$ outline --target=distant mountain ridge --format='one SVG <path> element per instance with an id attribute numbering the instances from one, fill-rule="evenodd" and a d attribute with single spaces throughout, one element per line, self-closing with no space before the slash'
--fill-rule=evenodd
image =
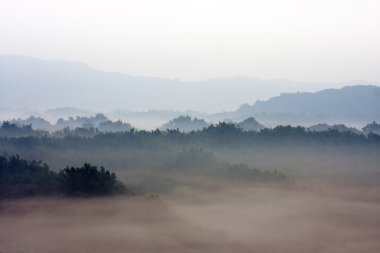
<path id="1" fill-rule="evenodd" d="M 38 116 L 50 120 L 55 120 L 60 117 L 66 118 L 70 116 L 93 116 L 97 113 L 103 113 L 115 120 L 123 119 L 138 127 L 153 129 L 182 114 L 204 119 L 208 122 L 228 121 L 239 122 L 251 117 L 267 127 L 283 124 L 310 126 L 321 123 L 332 125 L 339 124 L 360 127 L 373 121 L 380 122 L 380 87 L 372 85 L 347 86 L 339 89 L 325 89 L 315 92 L 296 92 L 299 88 L 297 83 L 285 80 L 265 80 L 239 76 L 227 78 L 218 78 L 195 82 L 183 82 L 179 80 L 132 76 L 126 74 L 101 71 L 79 62 L 56 60 L 45 60 L 22 56 L 0 55 L 0 120 Z M 232 109 L 225 111 L 231 104 L 241 105 L 238 109 Z M 268 99 L 255 102 L 255 97 L 268 97 Z M 205 113 L 208 111 L 224 111 L 220 113 Z M 295 92 L 280 93 L 294 90 Z M 240 104 L 250 102 L 254 104 Z"/>
<path id="2" fill-rule="evenodd" d="M 0 55 L 0 107 L 26 107 L 45 110 L 58 107 L 75 107 L 93 111 L 108 111 L 122 109 L 133 111 L 164 110 L 178 110 L 182 111 L 193 110 L 204 112 L 214 112 L 235 110 L 242 103 L 246 101 L 254 101 L 259 98 L 264 99 L 286 91 L 290 92 L 299 90 L 305 87 L 313 87 L 313 84 L 305 84 L 284 80 L 268 80 L 241 76 L 217 78 L 200 81 L 189 82 L 172 79 L 165 79 L 153 77 L 136 76 L 120 73 L 97 70 L 83 63 L 74 61 L 54 60 L 41 59 L 23 56 L 7 55 Z M 314 84 L 313 90 L 317 90 Z"/>
<path id="3" fill-rule="evenodd" d="M 306 121 L 318 123 L 326 122 L 341 123 L 350 123 L 361 122 L 366 123 L 380 120 L 380 87 L 371 85 L 359 85 L 355 86 L 347 86 L 340 89 L 327 89 L 312 93 L 311 92 L 284 93 L 279 96 L 274 97 L 264 101 L 258 101 L 252 105 L 246 104 L 242 105 L 234 114 L 235 117 L 245 118 L 249 116 L 254 116 L 260 120 L 267 121 L 271 118 L 277 118 L 278 121 L 282 121 L 287 118 L 290 124 L 292 120 L 297 121 L 297 118 Z"/>
<path id="4" fill-rule="evenodd" d="M 189 132 L 198 130 L 202 130 L 204 128 L 208 127 L 210 124 L 206 122 L 202 119 L 194 118 L 192 118 L 189 116 L 180 115 L 179 117 L 175 118 L 164 124 L 159 128 L 162 130 L 177 130 L 185 132 Z"/>
<path id="5" fill-rule="evenodd" d="M 121 119 L 127 121 L 140 128 L 151 129 L 155 129 L 170 120 L 181 115 L 186 115 L 206 120 L 207 122 L 214 123 L 221 121 L 239 122 L 249 118 L 253 118 L 268 127 L 273 127 L 277 125 L 301 125 L 307 127 L 319 124 L 327 124 L 332 125 L 343 124 L 360 128 L 373 121 L 380 122 L 380 87 L 374 86 L 349 86 L 339 89 L 329 89 L 314 93 L 288 93 L 263 101 L 259 101 L 252 105 L 244 104 L 236 111 L 209 114 L 193 111 L 175 111 L 155 110 L 135 112 L 123 110 L 108 111 L 87 111 L 80 109 L 71 107 L 51 109 L 41 112 L 30 110 L 25 112 L 4 108 L 0 108 L 1 120 L 8 120 L 16 118 L 26 118 L 30 116 L 44 117 L 52 122 L 60 118 L 64 118 L 80 116 L 94 116 L 98 113 L 102 113 L 115 120 Z M 254 128 L 261 128 L 261 125 Z"/>
<path id="6" fill-rule="evenodd" d="M 74 129 L 79 128 L 92 129 L 96 129 L 102 132 L 122 132 L 127 131 L 133 128 L 131 124 L 124 122 L 120 120 L 116 121 L 112 121 L 102 114 L 96 114 L 95 116 L 85 117 L 80 117 L 78 116 L 74 117 L 70 117 L 67 119 L 59 118 L 56 123 L 52 124 L 48 121 L 43 118 L 39 117 L 32 116 L 26 119 L 18 119 L 8 120 L 8 122 L 16 125 L 20 127 L 26 126 L 30 126 L 32 129 L 36 130 L 57 131 L 62 130 L 66 128 Z"/>
<path id="7" fill-rule="evenodd" d="M 262 129 L 266 128 L 266 127 L 258 122 L 255 118 L 251 117 L 250 117 L 238 123 L 237 126 L 242 129 L 246 131 L 260 131 Z"/>

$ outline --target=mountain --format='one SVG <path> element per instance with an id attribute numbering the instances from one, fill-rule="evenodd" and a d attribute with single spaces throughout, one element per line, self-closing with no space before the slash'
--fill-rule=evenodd
<path id="1" fill-rule="evenodd" d="M 316 124 L 322 122 L 333 124 L 341 123 L 353 125 L 357 124 L 362 125 L 374 121 L 380 121 L 380 87 L 368 85 L 359 85 L 355 86 L 347 86 L 340 89 L 329 89 L 313 92 L 284 93 L 279 96 L 274 97 L 264 101 L 258 101 L 252 105 L 246 104 L 242 105 L 239 109 L 230 115 L 236 118 L 244 118 L 253 116 L 262 122 L 271 122 L 268 124 L 300 124 L 300 121 L 303 125 L 312 124 Z"/>
<path id="2" fill-rule="evenodd" d="M 217 112 L 225 110 L 235 110 L 243 101 L 254 101 L 258 99 L 266 99 L 285 91 L 291 92 L 310 87 L 315 90 L 315 85 L 302 84 L 285 80 L 265 80 L 240 76 L 210 79 L 196 82 L 185 82 L 180 80 L 133 76 L 127 74 L 103 71 L 95 69 L 81 62 L 56 60 L 48 60 L 22 56 L 8 55 L 0 55 L 0 107 L 22 108 L 27 107 L 40 110 L 59 107 L 64 108 L 69 106 L 100 112 L 124 109 L 132 111 L 147 111 L 153 109 L 161 109 L 185 111 L 189 109 L 204 112 Z"/>
<path id="3" fill-rule="evenodd" d="M 51 130 L 53 129 L 53 125 L 48 121 L 44 119 L 39 117 L 32 116 L 26 119 L 15 119 L 8 121 L 21 127 L 30 125 L 35 131 L 36 129 L 43 130 Z"/>
<path id="4" fill-rule="evenodd" d="M 201 130 L 204 128 L 209 126 L 209 124 L 202 119 L 194 118 L 189 117 L 191 116 L 184 116 L 182 115 L 178 117 L 173 119 L 161 126 L 160 130 L 174 130 L 178 129 L 179 131 L 186 132 Z"/>
<path id="5" fill-rule="evenodd" d="M 73 107 L 61 107 L 57 108 L 49 109 L 41 113 L 41 116 L 46 118 L 53 122 L 57 121 L 60 118 L 64 118 L 75 117 L 79 116 L 80 117 L 87 117 L 94 116 L 98 113 L 94 112 L 88 111 Z"/>
<path id="6" fill-rule="evenodd" d="M 321 85 L 302 84 L 285 80 L 266 80 L 241 76 L 218 78 L 194 82 L 184 82 L 179 80 L 132 76 L 125 74 L 97 70 L 81 62 L 56 60 L 45 60 L 22 56 L 0 55 L 0 120 L 15 118 L 25 118 L 31 116 L 42 117 L 52 122 L 62 117 L 76 116 L 89 117 L 102 112 L 114 120 L 121 120 L 133 123 L 135 127 L 152 129 L 182 114 L 205 119 L 209 122 L 227 121 L 238 122 L 251 117 L 269 127 L 280 124 L 301 125 L 307 126 L 322 123 L 331 124 L 344 124 L 351 126 L 362 127 L 372 121 L 380 122 L 380 87 L 367 85 L 349 86 L 338 89 L 327 89 L 315 92 L 296 92 L 307 87 L 312 90 L 320 89 Z M 241 104 L 246 101 L 256 102 L 253 104 Z M 52 110 L 44 111 L 50 108 L 58 108 Z"/>
<path id="7" fill-rule="evenodd" d="M 64 107 L 69 106 L 74 107 L 85 108 L 93 110 L 116 109 L 122 108 L 135 107 L 147 101 L 161 99 L 154 86 L 162 88 L 166 93 L 174 85 L 175 81 L 156 78 L 141 78 L 119 73 L 114 73 L 96 70 L 87 65 L 80 62 L 76 62 L 56 60 L 45 60 L 20 56 L 0 56 L 0 81 L 1 85 L 0 96 L 0 106 L 7 107 L 22 107 L 43 108 Z"/>
<path id="8" fill-rule="evenodd" d="M 83 117 L 78 116 L 74 117 L 68 117 L 68 119 L 59 118 L 55 124 L 53 124 L 43 118 L 32 116 L 26 119 L 18 119 L 8 120 L 10 121 L 5 123 L 10 124 L 15 124 L 15 126 L 22 127 L 26 126 L 32 129 L 37 130 L 58 131 L 67 128 L 74 129 L 79 128 L 92 129 L 96 129 L 102 132 L 122 132 L 131 130 L 133 128 L 131 124 L 124 122 L 120 120 L 116 121 L 112 121 L 102 114 L 96 114 L 95 116 Z"/>
<path id="9" fill-rule="evenodd" d="M 266 127 L 258 122 L 255 118 L 251 117 L 250 117 L 237 124 L 238 127 L 246 131 L 260 131 L 262 129 L 266 128 Z"/>
<path id="10" fill-rule="evenodd" d="M 322 124 L 318 124 L 308 127 L 308 130 L 311 131 L 319 132 L 331 130 L 336 130 L 340 132 L 351 132 L 356 134 L 360 134 L 363 132 L 358 129 L 352 127 L 348 127 L 343 124 L 330 125 L 323 123 Z"/>

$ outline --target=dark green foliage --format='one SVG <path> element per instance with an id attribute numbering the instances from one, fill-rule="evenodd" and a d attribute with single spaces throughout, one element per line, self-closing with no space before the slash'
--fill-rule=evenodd
<path id="1" fill-rule="evenodd" d="M 77 168 L 79 167 L 68 167 L 60 171 L 58 175 L 62 188 L 63 192 L 67 195 L 74 196 L 76 195 L 81 196 L 90 196 L 94 195 L 97 196 L 108 195 L 116 193 L 121 193 L 125 190 L 123 186 L 116 180 L 116 175 L 101 167 L 100 170 L 95 166 L 85 163 L 83 167 Z"/>
<path id="2" fill-rule="evenodd" d="M 17 155 L 8 157 L 0 156 L 0 197 L 22 197 L 40 195 L 48 195 L 57 193 L 59 186 L 56 173 L 50 171 L 47 165 L 40 162 L 23 160 Z"/>
<path id="3" fill-rule="evenodd" d="M 114 194 L 126 193 L 126 189 L 123 184 L 116 179 L 116 175 L 101 167 L 100 171 L 96 166 L 85 163 L 83 167 L 79 168 L 72 167 L 61 170 L 58 173 L 51 171 L 47 165 L 36 161 L 29 161 L 22 159 L 17 155 L 8 157 L 6 156 L 0 156 L 0 197 L 12 198 L 17 197 L 42 196 L 53 195 L 84 196 L 102 196 Z"/>
<path id="4" fill-rule="evenodd" d="M 32 125 L 26 125 L 20 126 L 14 123 L 11 123 L 7 121 L 4 121 L 0 128 L 0 136 L 13 137 L 32 136 L 45 136 L 49 133 L 48 132 L 41 130 L 33 130 L 31 126 Z"/>
<path id="5" fill-rule="evenodd" d="M 368 167 L 375 169 L 378 162 L 377 155 L 380 151 L 380 136 L 375 134 L 361 135 L 350 132 L 340 132 L 336 130 L 331 130 L 319 132 L 310 131 L 302 127 L 280 126 L 270 129 L 263 129 L 259 132 L 241 130 L 233 124 L 225 123 L 220 123 L 201 130 L 184 133 L 177 130 L 159 131 L 143 131 L 132 129 L 126 132 L 109 133 L 93 132 L 93 136 L 87 137 L 62 133 L 63 137 L 55 137 L 51 136 L 39 137 L 0 138 L 0 151 L 4 150 L 10 153 L 17 153 L 25 157 L 37 159 L 42 159 L 55 168 L 63 168 L 68 164 L 81 164 L 84 160 L 94 164 L 102 164 L 107 168 L 118 171 L 118 175 L 123 177 L 127 175 L 128 184 L 143 191 L 148 189 L 169 188 L 176 185 L 183 185 L 184 181 L 200 178 L 210 180 L 243 180 L 260 181 L 281 179 L 283 175 L 272 170 L 276 168 L 287 175 L 291 175 L 301 168 L 310 171 L 314 171 L 320 168 L 324 171 L 356 171 L 360 166 L 361 161 L 366 162 Z M 68 193 L 76 195 L 75 191 L 64 189 Z M 243 163 L 248 165 L 232 165 Z"/>
<path id="6" fill-rule="evenodd" d="M 161 131 L 157 129 L 153 131 L 142 130 L 138 131 L 132 128 L 128 131 L 122 132 L 102 132 L 94 128 L 85 128 L 81 127 L 73 129 L 68 128 L 49 134 L 33 130 L 30 126 L 25 126 L 21 128 L 8 122 L 4 122 L 0 130 L 0 137 L 5 136 L 9 138 L 0 138 L 0 145 L 5 142 L 18 143 L 20 137 L 30 139 L 34 139 L 44 145 L 47 143 L 62 146 L 70 147 L 79 145 L 88 146 L 127 146 L 135 148 L 147 146 L 151 147 L 157 146 L 178 144 L 224 145 L 233 146 L 250 145 L 253 143 L 258 143 L 275 144 L 279 142 L 302 143 L 320 143 L 337 145 L 356 144 L 361 145 L 371 143 L 373 144 L 376 139 L 370 138 L 366 135 L 350 132 L 352 131 L 339 131 L 335 129 L 329 129 L 325 131 L 310 131 L 304 127 L 280 126 L 262 129 L 258 132 L 254 131 L 245 131 L 232 123 L 221 122 L 198 131 L 192 131 L 188 133 L 181 132 L 177 130 L 169 130 Z M 372 126 L 376 124 L 374 123 L 367 126 Z"/>

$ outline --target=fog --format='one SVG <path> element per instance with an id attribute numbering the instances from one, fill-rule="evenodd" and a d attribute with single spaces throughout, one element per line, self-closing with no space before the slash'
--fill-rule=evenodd
<path id="1" fill-rule="evenodd" d="M 136 252 L 278 252 L 379 252 L 380 221 L 378 213 L 380 209 L 379 188 L 364 189 L 362 197 L 352 193 L 352 187 L 339 189 L 344 190 L 351 189 L 348 193 L 342 194 L 335 187 L 322 191 L 315 191 L 311 187 L 301 190 L 295 186 L 283 188 L 268 185 L 264 187 L 226 187 L 222 190 L 210 190 L 202 192 L 183 188 L 158 198 L 136 198 L 130 197 L 95 199 L 45 199 L 2 201 L 0 220 L 0 249 L 1 253 L 26 252 Z"/>
<path id="2" fill-rule="evenodd" d="M 101 198 L 36 197 L 20 199 L 1 199 L 0 204 L 0 253 L 37 252 L 170 252 L 266 252 L 270 253 L 291 252 L 374 253 L 380 251 L 380 194 L 379 145 L 378 140 L 335 132 L 327 138 L 323 136 L 332 133 L 278 136 L 276 131 L 266 133 L 269 137 L 255 138 L 243 132 L 235 133 L 231 130 L 217 135 L 180 134 L 175 132 L 171 134 L 145 133 L 123 133 L 97 136 L 90 138 L 56 138 L 46 137 L 39 139 L 18 138 L 0 139 L 0 149 L 10 154 L 17 154 L 26 159 L 44 161 L 54 170 L 87 162 L 111 169 L 125 185 L 139 194 L 131 196 L 113 196 Z"/>
<path id="3" fill-rule="evenodd" d="M 284 78 L 302 82 L 341 82 L 355 80 L 380 81 L 379 70 L 375 67 L 379 65 L 380 23 L 378 14 L 379 4 L 378 0 L 330 0 L 310 1 L 298 0 L 236 1 L 224 0 L 190 1 L 166 0 L 158 2 L 150 0 L 106 1 L 98 0 L 66 1 L 62 2 L 41 0 L 30 1 L 20 0 L 2 0 L 0 11 L 0 28 L 1 32 L 0 53 L 83 61 L 96 68 L 142 76 L 155 76 L 163 78 L 178 78 L 184 80 L 197 80 L 225 76 L 245 75 L 266 78 Z"/>
<path id="4" fill-rule="evenodd" d="M 149 75 L 142 76 L 130 75 L 128 71 L 118 73 L 92 68 L 84 62 L 72 61 L 67 61 L 60 59 L 45 59 L 14 55 L 0 55 L 0 108 L 30 108 L 29 111 L 47 110 L 59 107 L 69 107 L 64 110 L 55 110 L 60 113 L 74 112 L 69 116 L 76 116 L 86 112 L 70 106 L 96 112 L 115 111 L 125 111 L 170 110 L 177 111 L 196 110 L 202 112 L 220 112 L 224 110 L 235 110 L 244 102 L 254 102 L 258 99 L 266 99 L 284 92 L 309 91 L 316 91 L 322 88 L 331 87 L 329 83 L 314 84 L 310 81 L 301 83 L 280 79 L 263 79 L 245 76 L 222 77 L 192 82 L 187 82 L 176 79 L 164 79 L 159 76 L 153 77 Z M 349 83 L 335 83 L 333 87 L 340 87 Z M 368 84 L 372 82 L 363 82 Z"/>
<path id="5" fill-rule="evenodd" d="M 37 0 L 0 0 L 0 121 L 4 121 L 0 128 L 0 253 L 95 253 L 99 252 L 226 253 L 236 252 L 283 253 L 380 253 L 380 125 L 375 122 L 380 120 L 380 1 L 376 0 L 191 0 L 73 0 L 59 1 Z"/>

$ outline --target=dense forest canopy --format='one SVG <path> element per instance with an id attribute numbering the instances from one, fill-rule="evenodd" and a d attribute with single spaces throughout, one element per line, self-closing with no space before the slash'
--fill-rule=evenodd
<path id="1" fill-rule="evenodd" d="M 30 137 L 28 136 L 43 137 L 88 137 L 107 136 L 107 138 L 113 138 L 114 136 L 123 137 L 133 136 L 137 137 L 148 136 L 152 137 L 157 136 L 165 136 L 169 139 L 173 138 L 192 139 L 202 138 L 206 137 L 210 139 L 219 139 L 228 136 L 236 138 L 242 137 L 250 139 L 267 139 L 290 138 L 294 140 L 306 139 L 319 140 L 328 139 L 333 140 L 348 140 L 353 141 L 376 140 L 379 126 L 376 122 L 366 125 L 363 129 L 365 135 L 353 128 L 349 128 L 343 125 L 338 125 L 330 126 L 326 124 L 320 124 L 307 128 L 300 126 L 294 127 L 289 125 L 285 126 L 280 125 L 273 128 L 265 128 L 252 118 L 250 118 L 240 124 L 221 122 L 190 131 L 182 131 L 174 127 L 161 130 L 157 129 L 152 131 L 141 130 L 137 130 L 133 128 L 125 128 L 121 121 L 112 122 L 107 120 L 99 123 L 98 128 L 91 126 L 81 125 L 81 127 L 70 128 L 66 127 L 60 130 L 50 133 L 47 131 L 32 129 L 31 125 L 25 125 L 21 126 L 7 121 L 3 122 L 0 128 L 0 137 Z M 248 129 L 243 126 L 245 122 L 252 122 L 258 125 L 256 130 Z M 180 117 L 178 120 L 186 119 L 186 121 L 193 122 L 190 117 Z M 112 130 L 107 131 L 110 127 Z"/>
<path id="2" fill-rule="evenodd" d="M 81 167 L 67 167 L 56 172 L 49 169 L 48 165 L 36 160 L 29 161 L 21 158 L 16 154 L 11 156 L 0 156 L 0 197 L 17 197 L 40 196 L 66 195 L 69 196 L 103 196 L 123 193 L 127 192 L 123 184 L 117 180 L 116 175 L 110 172 L 102 167 L 99 169 L 95 166 L 86 163 Z"/>
<path id="3" fill-rule="evenodd" d="M 18 127 L 9 123 L 3 124 L 0 133 L 8 131 L 6 136 L 0 137 L 0 150 L 12 154 L 18 154 L 25 159 L 34 160 L 43 160 L 57 172 L 69 164 L 77 168 L 82 168 L 83 163 L 100 164 L 117 172 L 122 181 L 140 191 L 161 192 L 183 184 L 197 184 L 201 181 L 246 182 L 250 183 L 272 181 L 282 181 L 290 176 L 299 177 L 306 173 L 319 174 L 347 172 L 353 176 L 359 168 L 374 174 L 379 161 L 378 154 L 380 150 L 380 136 L 371 132 L 366 135 L 332 128 L 322 131 L 311 130 L 303 127 L 279 126 L 272 128 L 265 128 L 258 131 L 247 131 L 233 123 L 222 122 L 196 131 L 182 132 L 177 129 L 163 131 L 159 130 L 148 131 L 132 129 L 120 132 L 102 132 L 92 128 L 65 129 L 52 133 L 36 131 L 28 127 Z M 75 179 L 75 170 L 65 170 L 67 178 Z M 76 191 L 66 188 L 63 192 L 70 194 Z M 367 164 L 366 168 L 360 168 L 363 163 Z M 12 135 L 9 134 L 9 128 L 13 129 Z"/>

